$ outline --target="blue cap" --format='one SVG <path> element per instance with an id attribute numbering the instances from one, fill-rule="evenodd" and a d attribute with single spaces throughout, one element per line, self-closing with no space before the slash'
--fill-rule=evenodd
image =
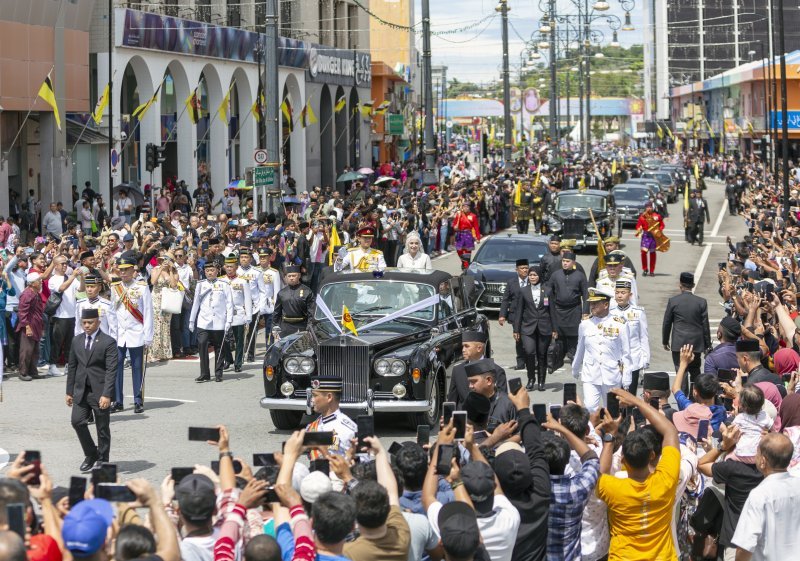
<path id="1" fill-rule="evenodd" d="M 107 501 L 100 498 L 82 501 L 73 507 L 64 519 L 62 527 L 62 535 L 65 546 L 75 557 L 87 557 L 98 551 L 105 543 L 108 529 L 111 525 L 114 517 L 113 506 Z"/>
<path id="2" fill-rule="evenodd" d="M 129 233 L 124 235 L 122 241 L 125 242 L 130 242 L 134 241 L 134 236 L 131 234 Z"/>

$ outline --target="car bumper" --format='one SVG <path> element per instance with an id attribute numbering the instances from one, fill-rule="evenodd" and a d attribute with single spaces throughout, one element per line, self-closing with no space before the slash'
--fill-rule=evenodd
<path id="1" fill-rule="evenodd" d="M 340 408 L 344 410 L 352 410 L 365 411 L 369 414 L 376 412 L 424 412 L 430 410 L 430 403 L 426 401 L 404 400 L 374 400 L 369 394 L 367 400 L 359 402 L 341 403 Z M 263 397 L 260 401 L 261 408 L 281 410 L 303 411 L 307 414 L 312 414 L 310 392 L 308 392 L 308 398 L 304 400 L 293 398 L 275 398 Z"/>

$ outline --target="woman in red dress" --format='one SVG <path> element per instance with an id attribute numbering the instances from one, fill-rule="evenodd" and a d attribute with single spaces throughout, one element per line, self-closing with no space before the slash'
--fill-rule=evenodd
<path id="1" fill-rule="evenodd" d="M 464 202 L 461 207 L 461 210 L 457 212 L 453 218 L 453 228 L 455 232 L 455 246 L 459 257 L 466 253 L 471 252 L 475 245 L 475 241 L 480 240 L 480 232 L 479 221 L 477 215 L 471 211 L 469 202 Z"/>
<path id="2" fill-rule="evenodd" d="M 650 277 L 655 276 L 654 272 L 656 263 L 656 256 L 657 244 L 653 235 L 650 230 L 654 224 L 660 230 L 664 231 L 665 225 L 663 219 L 660 214 L 654 212 L 652 201 L 645 204 L 645 211 L 639 218 L 636 227 L 637 236 L 641 235 L 641 260 L 643 271 L 643 276 L 647 276 L 649 271 Z M 648 253 L 649 255 L 649 268 L 648 265 Z"/>

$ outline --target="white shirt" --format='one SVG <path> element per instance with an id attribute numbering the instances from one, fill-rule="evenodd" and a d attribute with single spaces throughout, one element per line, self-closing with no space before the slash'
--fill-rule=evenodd
<path id="1" fill-rule="evenodd" d="M 795 559 L 800 547 L 800 535 L 797 531 L 797 512 L 800 507 L 800 481 L 787 473 L 775 473 L 766 477 L 756 488 L 751 491 L 745 503 L 734 534 L 731 541 L 736 546 L 751 552 L 753 561 L 767 561 Z"/>
<path id="2" fill-rule="evenodd" d="M 593 317 L 580 322 L 577 347 L 572 365 L 573 377 L 585 383 L 609 386 L 629 386 L 632 378 L 629 336 L 626 322 L 623 318 L 609 314 L 603 318 Z"/>
<path id="3" fill-rule="evenodd" d="M 517 533 L 520 523 L 520 515 L 517 510 L 504 495 L 494 495 L 494 514 L 487 517 L 477 518 L 477 522 L 484 546 L 492 561 L 511 561 Z M 427 513 L 428 519 L 435 532 L 440 535 L 438 524 L 438 517 L 443 504 L 437 501 L 429 506 Z"/>
<path id="4" fill-rule="evenodd" d="M 630 344 L 632 369 L 637 370 L 648 367 L 651 356 L 649 340 L 647 319 L 644 309 L 634 305 L 630 304 L 623 310 L 618 307 L 611 309 L 610 314 L 624 318 L 630 335 Z"/>
<path id="5" fill-rule="evenodd" d="M 233 320 L 233 295 L 229 284 L 221 279 L 215 279 L 214 281 L 204 280 L 197 284 L 190 317 L 189 329 L 194 332 L 196 327 L 200 329 L 221 331 L 226 330 L 230 327 Z"/>
<path id="6" fill-rule="evenodd" d="M 111 288 L 111 302 L 116 314 L 118 332 L 117 343 L 118 347 L 126 347 L 133 348 L 151 345 L 153 340 L 153 309 L 151 295 L 147 282 L 143 280 L 134 280 L 131 284 L 119 283 L 119 285 L 113 284 Z M 142 315 L 143 321 L 141 322 L 129 312 L 128 308 L 124 302 L 123 297 L 129 301 Z"/>
<path id="7" fill-rule="evenodd" d="M 426 516 L 422 514 L 407 512 L 402 512 L 403 516 L 408 524 L 410 532 L 410 543 L 409 548 L 408 561 L 417 561 L 423 558 L 426 552 L 435 548 L 438 544 L 439 538 L 433 530 Z"/>
<path id="8" fill-rule="evenodd" d="M 429 270 L 433 269 L 430 257 L 422 251 L 418 251 L 415 257 L 408 253 L 402 254 L 398 259 L 397 264 L 397 268 L 406 269 L 414 269 Z"/>
<path id="9" fill-rule="evenodd" d="M 61 304 L 56 311 L 54 317 L 64 319 L 76 318 L 75 308 L 76 298 L 75 294 L 76 290 L 80 283 L 76 278 L 62 294 L 62 299 Z M 53 275 L 48 281 L 48 285 L 51 292 L 56 292 L 60 286 L 64 283 L 67 277 L 62 275 Z"/>
<path id="10" fill-rule="evenodd" d="M 597 561 L 607 555 L 610 543 L 610 538 L 607 515 L 607 504 L 592 492 L 584 509 L 581 521 L 581 561 Z M 580 472 L 582 463 L 578 454 L 572 449 L 569 462 L 565 468 L 564 475 L 571 477 Z M 594 441 L 588 445 L 599 457 L 602 451 L 602 439 L 589 422 L 589 437 Z"/>

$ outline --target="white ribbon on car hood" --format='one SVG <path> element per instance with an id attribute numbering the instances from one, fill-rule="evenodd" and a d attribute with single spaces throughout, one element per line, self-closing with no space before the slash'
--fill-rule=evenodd
<path id="1" fill-rule="evenodd" d="M 324 301 L 318 293 L 316 298 L 316 302 L 317 308 L 321 310 L 325 316 L 338 331 L 341 335 L 342 332 L 342 328 L 336 320 L 331 310 Z"/>
<path id="2" fill-rule="evenodd" d="M 394 320 L 398 318 L 429 307 L 440 302 L 440 296 L 437 294 L 385 316 L 379 319 L 365 325 L 357 327 L 360 332 Z M 319 294 L 316 298 L 316 305 L 337 330 L 341 334 L 343 331 L 340 325 L 336 320 L 331 310 L 323 300 Z M 355 312 L 356 316 L 359 313 Z"/>

